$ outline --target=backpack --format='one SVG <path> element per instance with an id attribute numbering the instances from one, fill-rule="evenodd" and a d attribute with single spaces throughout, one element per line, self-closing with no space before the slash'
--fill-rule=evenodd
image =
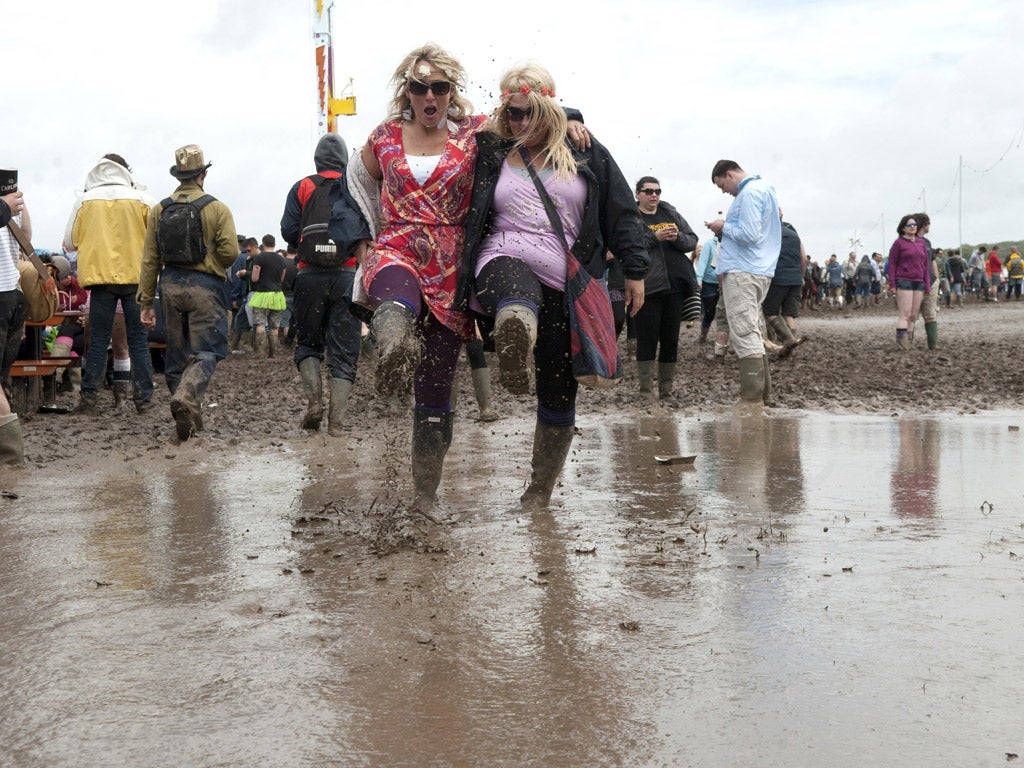
<path id="1" fill-rule="evenodd" d="M 304 204 L 300 221 L 300 238 L 298 246 L 298 260 L 312 266 L 327 268 L 335 268 L 341 265 L 342 259 L 336 244 L 327 234 L 332 211 L 331 193 L 336 183 L 340 182 L 341 178 L 326 178 L 318 174 L 310 178 L 317 181 L 315 188 Z"/>
<path id="2" fill-rule="evenodd" d="M 206 255 L 206 249 L 200 212 L 207 205 L 217 199 L 210 195 L 204 195 L 194 201 L 177 202 L 168 197 L 161 202 L 162 208 L 156 231 L 157 251 L 164 264 L 179 266 L 191 266 L 204 262 Z"/>

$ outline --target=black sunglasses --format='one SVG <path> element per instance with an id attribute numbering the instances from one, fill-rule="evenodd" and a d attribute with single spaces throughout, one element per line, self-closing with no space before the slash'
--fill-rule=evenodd
<path id="1" fill-rule="evenodd" d="M 661 195 L 662 191 L 660 188 L 647 188 L 639 190 L 642 194 L 653 195 Z"/>
<path id="2" fill-rule="evenodd" d="M 413 79 L 409 79 L 408 84 L 409 91 L 414 95 L 421 96 L 426 95 L 429 89 L 435 96 L 441 96 L 449 94 L 452 86 L 451 82 L 443 80 L 439 80 L 428 84 Z"/>
<path id="3" fill-rule="evenodd" d="M 509 105 L 505 107 L 507 117 L 509 121 L 517 122 L 531 118 L 533 113 L 532 107 L 525 108 L 520 108 Z"/>

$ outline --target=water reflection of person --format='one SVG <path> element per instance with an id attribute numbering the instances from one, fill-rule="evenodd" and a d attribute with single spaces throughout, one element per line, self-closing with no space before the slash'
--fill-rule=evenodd
<path id="1" fill-rule="evenodd" d="M 766 462 L 766 489 L 767 509 L 772 515 L 798 511 L 804 508 L 803 485 L 803 474 L 800 449 L 800 419 L 773 419 L 769 443 L 766 447 L 768 458 Z"/>
<path id="2" fill-rule="evenodd" d="M 935 498 L 937 482 L 937 470 L 940 454 L 940 440 L 939 427 L 936 422 L 929 420 L 905 419 L 898 422 L 897 431 L 899 441 L 897 461 L 893 463 L 890 487 L 892 508 L 897 516 L 912 518 L 932 518 L 935 514 Z"/>
<path id="3" fill-rule="evenodd" d="M 764 517 L 770 509 L 766 503 L 768 484 L 768 468 L 774 422 L 760 414 L 754 413 L 732 420 L 728 425 L 708 423 L 713 432 L 719 458 L 719 489 L 722 496 L 752 517 Z"/>

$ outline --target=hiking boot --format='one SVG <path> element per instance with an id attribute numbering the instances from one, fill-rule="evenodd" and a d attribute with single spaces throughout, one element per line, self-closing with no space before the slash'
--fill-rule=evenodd
<path id="1" fill-rule="evenodd" d="M 503 386 L 515 395 L 528 394 L 530 385 L 529 368 L 529 359 L 537 339 L 537 315 L 534 309 L 524 304 L 507 304 L 497 311 L 493 335 L 496 352 L 499 358 L 500 379 Z"/>

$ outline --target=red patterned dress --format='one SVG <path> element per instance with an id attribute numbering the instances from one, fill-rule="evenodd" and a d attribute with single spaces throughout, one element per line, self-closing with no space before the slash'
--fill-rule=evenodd
<path id="1" fill-rule="evenodd" d="M 398 265 L 408 269 L 417 276 L 422 295 L 434 316 L 444 325 L 467 340 L 473 338 L 475 333 L 471 316 L 452 307 L 465 236 L 464 227 L 473 186 L 477 149 L 475 133 L 487 118 L 474 116 L 453 123 L 442 156 L 424 186 L 420 186 L 407 163 L 402 138 L 402 120 L 380 124 L 369 137 L 369 144 L 382 170 L 383 176 L 381 195 L 382 221 L 376 247 L 369 251 L 363 265 L 363 283 L 368 292 L 374 276 L 381 268 Z"/>

